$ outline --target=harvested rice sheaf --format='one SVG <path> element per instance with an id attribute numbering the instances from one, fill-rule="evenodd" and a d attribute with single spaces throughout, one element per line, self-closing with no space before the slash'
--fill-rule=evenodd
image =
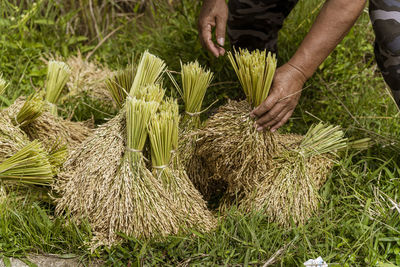
<path id="1" fill-rule="evenodd" d="M 338 152 L 351 148 L 355 148 L 362 149 L 368 147 L 368 140 L 365 139 L 356 141 L 357 147 L 352 146 L 352 142 L 349 142 L 344 136 L 344 132 L 337 126 L 328 125 L 320 123 L 311 127 L 299 144 L 295 147 L 282 151 L 274 160 L 274 166 L 267 172 L 263 181 L 259 184 L 241 200 L 241 207 L 246 211 L 256 210 L 264 212 L 270 220 L 278 223 L 284 226 L 290 226 L 292 223 L 297 224 L 303 224 L 317 211 L 320 198 L 318 191 L 325 182 L 334 164 L 334 162 L 339 156 Z"/>
<path id="2" fill-rule="evenodd" d="M 202 105 L 205 94 L 213 79 L 213 74 L 211 71 L 204 69 L 197 61 L 184 64 L 181 63 L 181 73 L 182 89 L 178 84 L 171 74 L 169 72 L 168 74 L 184 102 L 185 106 L 185 113 L 182 119 L 179 134 L 179 144 L 178 153 L 181 160 L 190 179 L 206 200 L 210 200 L 215 192 L 212 193 L 206 190 L 207 186 L 210 182 L 207 178 L 211 175 L 203 161 L 195 152 L 196 150 L 196 135 L 193 130 L 197 130 L 200 125 L 200 116 L 202 112 Z"/>
<path id="3" fill-rule="evenodd" d="M 59 175 L 59 179 L 53 189 L 58 193 L 57 206 L 57 212 L 69 211 L 77 221 L 86 217 L 91 225 L 95 234 L 94 241 L 96 245 L 104 244 L 109 245 L 119 241 L 118 231 L 137 238 L 148 238 L 177 233 L 179 229 L 179 209 L 164 189 L 162 185 L 145 166 L 144 158 L 142 152 L 146 139 L 147 124 L 152 112 L 146 101 L 140 100 L 128 100 L 127 117 L 123 109 L 120 115 L 101 126 L 71 154 L 64 166 L 64 171 Z M 132 126 L 127 129 L 125 120 Z M 158 104 L 153 102 L 152 106 L 157 108 Z"/>
<path id="4" fill-rule="evenodd" d="M 155 175 L 162 183 L 166 190 L 183 212 L 184 216 L 181 224 L 188 228 L 195 228 L 201 231 L 208 231 L 215 227 L 215 222 L 211 213 L 207 208 L 205 201 L 189 179 L 176 151 L 178 144 L 178 127 L 179 119 L 178 106 L 176 101 L 169 100 L 161 108 L 161 112 L 153 117 L 150 123 L 149 133 L 151 144 L 151 157 L 153 165 L 153 171 Z"/>
<path id="5" fill-rule="evenodd" d="M 197 132 L 197 152 L 213 175 L 207 179 L 219 181 L 224 181 L 227 185 L 226 194 L 233 196 L 237 195 L 252 189 L 256 185 L 263 180 L 265 174 L 271 167 L 271 159 L 277 152 L 277 147 L 275 139 L 275 135 L 265 132 L 258 132 L 253 125 L 255 121 L 248 116 L 252 108 L 247 101 L 236 102 L 230 100 L 227 104 L 219 108 L 218 112 L 207 121 L 204 127 Z M 205 181 L 206 191 L 212 192 L 214 190 L 212 182 L 208 187 Z"/>
<path id="6" fill-rule="evenodd" d="M 45 107 L 45 111 L 39 116 L 28 122 L 30 123 L 24 123 L 20 125 L 22 130 L 27 134 L 30 140 L 40 140 L 49 151 L 55 145 L 53 144 L 61 142 L 67 145 L 69 149 L 72 149 L 79 144 L 91 134 L 93 131 L 82 122 L 74 122 L 66 120 L 52 114 L 49 109 Z M 18 115 L 20 111 L 24 106 L 26 102 L 24 97 L 20 97 L 9 107 L 1 112 L 1 113 L 11 121 L 18 120 Z"/>

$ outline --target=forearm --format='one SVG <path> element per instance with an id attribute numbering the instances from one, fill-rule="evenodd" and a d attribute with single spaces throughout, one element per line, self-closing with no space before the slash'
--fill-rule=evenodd
<path id="1" fill-rule="evenodd" d="M 294 55 L 289 61 L 288 63 L 303 73 L 303 74 L 307 79 L 311 77 L 319 66 L 329 55 L 341 41 L 351 28 L 361 13 L 366 4 L 366 0 L 327 0 L 310 30 Z"/>

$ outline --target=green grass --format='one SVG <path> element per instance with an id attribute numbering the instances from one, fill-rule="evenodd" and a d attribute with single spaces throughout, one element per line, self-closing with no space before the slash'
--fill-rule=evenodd
<path id="1" fill-rule="evenodd" d="M 351 32 L 307 83 L 299 104 L 291 120 L 281 131 L 304 133 L 311 124 L 319 120 L 342 125 L 349 136 L 363 137 L 370 136 L 377 142 L 376 146 L 362 153 L 344 155 L 320 192 L 323 198 L 319 212 L 306 226 L 283 229 L 268 222 L 262 214 L 241 214 L 233 209 L 226 217 L 221 217 L 218 229 L 211 233 L 169 237 L 161 242 L 145 242 L 126 237 L 124 243 L 111 249 L 100 248 L 92 253 L 87 250 L 86 242 L 91 238 L 91 232 L 87 225 L 76 226 L 66 217 L 54 217 L 54 206 L 29 194 L 23 193 L 24 197 L 10 196 L 6 204 L 0 204 L 0 255 L 22 257 L 29 252 L 75 255 L 85 260 L 99 257 L 106 265 L 125 266 L 129 263 L 133 265 L 189 265 L 263 265 L 277 250 L 282 252 L 276 261 L 275 266 L 299 266 L 308 259 L 322 256 L 328 263 L 335 263 L 339 266 L 379 266 L 378 262 L 400 265 L 400 214 L 391 201 L 398 202 L 400 185 L 399 156 L 399 137 L 400 131 L 399 114 L 376 67 L 373 55 L 373 35 L 368 16 L 365 11 Z M 202 49 L 198 40 L 196 26 L 196 17 L 199 11 L 200 1 L 180 0 L 174 7 L 154 1 L 145 16 L 130 22 L 121 19 L 120 25 L 125 25 L 103 44 L 92 56 L 116 70 L 130 62 L 133 53 L 137 54 L 147 49 L 165 60 L 170 69 L 180 71 L 179 58 L 184 62 L 196 59 L 216 73 L 215 84 L 206 95 L 205 105 L 212 103 L 217 97 L 222 104 L 227 98 L 244 97 L 227 57 L 215 59 Z M 97 44 L 96 40 L 74 34 L 69 29 L 70 23 L 76 19 L 74 11 L 67 13 L 60 1 L 45 1 L 25 20 L 19 16 L 33 9 L 30 3 L 15 9 L 4 0 L 0 5 L 0 70 L 11 84 L 0 104 L 5 107 L 21 94 L 28 95 L 33 91 L 33 87 L 42 88 L 47 70 L 39 57 L 47 52 L 65 56 L 74 55 L 79 48 L 82 52 L 90 51 Z M 293 53 L 312 23 L 322 1 L 316 0 L 302 0 L 292 13 L 280 35 L 279 46 L 279 64 L 283 64 Z M 77 99 L 73 120 L 84 120 L 93 116 L 99 122 L 111 116 L 103 113 L 115 113 L 86 97 Z M 60 108 L 66 117 L 73 107 L 65 106 Z M 166 80 L 167 84 L 172 91 L 172 85 Z"/>

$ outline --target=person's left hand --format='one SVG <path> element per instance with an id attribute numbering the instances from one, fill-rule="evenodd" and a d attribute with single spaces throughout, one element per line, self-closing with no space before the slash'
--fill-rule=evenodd
<path id="1" fill-rule="evenodd" d="M 255 127 L 256 127 L 258 131 L 262 131 L 269 128 L 273 133 L 274 132 L 288 121 L 292 114 L 299 100 L 303 86 L 306 80 L 305 76 L 300 71 L 288 64 L 286 64 L 277 69 L 274 78 L 270 92 L 266 100 L 253 110 L 250 115 L 257 118 Z"/>

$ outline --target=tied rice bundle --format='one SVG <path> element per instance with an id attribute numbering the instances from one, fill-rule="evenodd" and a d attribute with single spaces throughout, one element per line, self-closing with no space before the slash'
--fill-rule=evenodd
<path id="1" fill-rule="evenodd" d="M 197 132 L 198 136 L 197 143 L 197 152 L 212 174 L 208 179 L 211 183 L 204 182 L 208 187 L 208 191 L 215 190 L 211 187 L 217 181 L 226 183 L 226 194 L 232 197 L 236 197 L 242 193 L 250 190 L 262 180 L 265 174 L 271 167 L 271 161 L 277 150 L 276 141 L 276 136 L 268 132 L 257 132 L 254 126 L 254 122 L 249 115 L 251 108 L 247 101 L 236 102 L 230 100 L 227 104 L 219 108 L 218 112 L 207 121 L 204 127 Z"/>
<path id="2" fill-rule="evenodd" d="M 262 180 L 264 175 L 271 167 L 271 160 L 277 149 L 275 135 L 269 132 L 257 132 L 254 126 L 254 121 L 249 115 L 252 109 L 266 99 L 273 80 L 276 67 L 276 60 L 275 55 L 258 50 L 251 52 L 241 49 L 233 54 L 229 52 L 228 56 L 231 62 L 246 95 L 247 101 L 238 102 L 230 101 L 219 109 L 217 113 L 208 120 L 203 128 L 198 131 L 197 147 L 196 151 L 212 174 L 203 182 L 208 192 L 212 192 L 215 181 L 226 184 L 226 196 L 235 197 L 250 190 Z"/>
<path id="3" fill-rule="evenodd" d="M 156 102 L 149 102 L 129 98 L 126 105 L 126 115 L 123 109 L 120 114 L 105 125 L 99 127 L 93 136 L 89 138 L 72 153 L 64 166 L 64 170 L 54 188 L 60 197 L 57 201 L 57 212 L 68 210 L 76 219 L 87 218 L 92 226 L 95 233 L 95 245 L 105 244 L 110 245 L 118 241 L 117 231 L 140 238 L 147 238 L 176 233 L 179 229 L 179 222 L 177 218 L 182 218 L 172 200 L 166 193 L 161 184 L 146 167 L 142 153 L 147 137 L 147 125 L 152 115 L 160 105 Z"/>
<path id="4" fill-rule="evenodd" d="M 13 155 L 0 163 L 0 180 L 7 183 L 18 183 L 34 185 L 49 185 L 53 180 L 53 176 L 52 167 L 49 161 L 48 156 L 39 141 L 33 141 L 25 146 Z"/>
<path id="5" fill-rule="evenodd" d="M 154 116 L 150 123 L 149 131 L 149 135 L 151 143 L 151 157 L 155 176 L 159 179 L 168 193 L 173 199 L 184 214 L 181 225 L 190 228 L 194 227 L 203 231 L 210 231 L 214 226 L 214 220 L 210 211 L 207 210 L 206 204 L 199 193 L 195 188 L 189 179 L 175 151 L 178 145 L 178 129 L 179 117 L 177 101 L 169 100 L 162 105 L 160 113 Z"/>
<path id="6" fill-rule="evenodd" d="M 212 186 L 216 180 L 226 184 L 226 196 L 235 197 L 250 190 L 262 180 L 264 175 L 271 167 L 271 160 L 277 149 L 275 135 L 270 132 L 257 132 L 254 126 L 254 121 L 249 115 L 252 109 L 266 99 L 273 80 L 276 67 L 276 59 L 274 55 L 258 50 L 251 52 L 241 49 L 233 54 L 227 53 L 248 100 L 239 102 L 231 101 L 221 107 L 215 115 L 210 118 L 202 129 L 198 131 L 197 148 L 197 153 L 203 161 L 212 174 L 203 184 Z M 209 186 L 208 191 L 215 190 Z"/>
<path id="7" fill-rule="evenodd" d="M 23 97 L 18 98 L 12 105 L 3 111 L 3 115 L 12 121 L 17 122 L 21 128 L 28 136 L 30 140 L 37 140 L 41 141 L 47 150 L 51 150 L 55 143 L 61 142 L 63 145 L 67 145 L 69 149 L 73 149 L 91 134 L 93 131 L 82 122 L 74 122 L 66 120 L 52 114 L 46 106 L 44 107 L 45 111 L 40 114 L 40 116 L 37 116 L 40 111 L 37 107 L 41 106 L 41 99 L 36 95 L 27 102 Z M 39 112 L 35 112 L 36 108 Z M 22 117 L 19 121 L 18 117 Z"/>
<path id="8" fill-rule="evenodd" d="M 61 93 L 67 82 L 70 76 L 71 72 L 70 68 L 64 62 L 51 60 L 48 64 L 48 69 L 46 83 L 46 93 L 45 100 L 50 104 L 51 108 L 51 112 L 53 115 L 57 115 L 57 108 L 56 104 L 58 103 Z"/>
<path id="9" fill-rule="evenodd" d="M 168 74 L 184 102 L 185 108 L 185 114 L 182 121 L 183 126 L 179 134 L 181 142 L 179 144 L 179 155 L 189 177 L 195 186 L 208 201 L 211 197 L 211 191 L 208 190 L 210 182 L 207 177 L 211 176 L 206 166 L 201 158 L 197 156 L 196 152 L 197 148 L 196 141 L 197 135 L 192 131 L 200 127 L 200 118 L 202 105 L 207 88 L 210 86 L 213 78 L 213 73 L 201 67 L 199 63 L 196 61 L 185 64 L 181 64 L 181 70 L 182 88 L 180 88 L 178 84 L 171 74 L 169 72 Z"/>
<path id="10" fill-rule="evenodd" d="M 284 151 L 274 162 L 274 167 L 268 170 L 263 181 L 258 185 L 253 188 L 253 192 L 246 195 L 241 202 L 241 208 L 247 211 L 255 210 L 264 212 L 270 220 L 278 223 L 283 226 L 290 226 L 292 222 L 296 224 L 303 224 L 314 214 L 317 209 L 320 198 L 318 191 L 325 181 L 334 164 L 334 160 L 338 157 L 338 152 L 352 147 L 351 143 L 345 138 L 342 130 L 337 126 L 328 125 L 320 123 L 311 127 L 301 142 L 296 148 Z M 364 139 L 356 142 L 361 149 L 367 147 L 368 140 Z"/>
<path id="11" fill-rule="evenodd" d="M 135 69 L 133 65 L 131 65 L 126 68 L 118 71 L 114 73 L 114 75 L 106 80 L 106 88 L 109 93 L 116 104 L 118 108 L 122 108 L 125 103 L 127 96 L 132 86 L 134 80 L 135 74 Z"/>

